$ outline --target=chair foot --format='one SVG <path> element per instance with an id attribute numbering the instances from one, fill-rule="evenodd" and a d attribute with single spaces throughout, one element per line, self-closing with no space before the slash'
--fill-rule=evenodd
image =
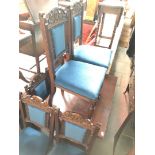
<path id="1" fill-rule="evenodd" d="M 61 89 L 61 93 L 63 97 L 64 95 L 64 90 Z"/>

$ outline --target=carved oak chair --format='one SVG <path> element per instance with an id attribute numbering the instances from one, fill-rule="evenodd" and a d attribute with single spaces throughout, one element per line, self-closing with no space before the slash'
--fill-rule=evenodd
<path id="1" fill-rule="evenodd" d="M 81 45 L 82 43 L 82 34 L 83 16 L 83 2 L 77 2 L 72 5 L 68 6 L 68 7 L 70 11 L 70 22 L 69 24 L 71 28 L 70 35 L 70 50 L 75 52 L 72 52 L 72 58 L 75 60 L 81 61 L 107 68 L 109 67 L 112 51 L 109 49 L 99 47 L 88 45 Z M 74 49 L 74 45 L 78 40 L 80 46 L 75 47 Z"/>
<path id="2" fill-rule="evenodd" d="M 97 34 L 95 40 L 95 45 L 101 47 L 109 48 L 109 50 L 112 46 L 116 31 L 120 21 L 124 9 L 123 4 L 122 4 L 118 2 L 110 3 L 112 2 L 102 2 L 100 3 L 99 4 L 99 16 L 98 29 Z"/>
<path id="3" fill-rule="evenodd" d="M 50 153 L 50 154 L 55 155 L 59 154 L 64 155 L 83 155 L 88 154 L 91 149 L 92 146 L 96 136 L 99 130 L 99 126 L 98 125 L 94 125 L 89 119 L 85 119 L 80 116 L 79 114 L 71 112 L 59 113 L 61 112 L 57 111 L 55 113 L 56 133 L 56 138 L 57 142 L 55 146 L 53 146 L 52 150 Z"/>
<path id="4" fill-rule="evenodd" d="M 52 107 L 49 107 L 48 102 L 44 101 L 36 96 L 34 96 L 22 94 L 21 97 L 20 105 L 20 109 L 24 127 L 20 132 L 19 135 L 19 154 L 22 155 L 45 155 L 48 151 L 49 147 L 52 147 L 54 130 L 54 110 L 56 110 Z M 24 113 L 23 104 L 26 110 L 26 113 Z"/>
<path id="5" fill-rule="evenodd" d="M 87 101 L 92 103 L 92 105 L 90 109 L 92 112 L 94 108 L 97 100 L 98 100 L 100 91 L 103 83 L 106 71 L 106 69 L 105 68 L 90 64 L 78 61 L 72 60 L 70 58 L 69 44 L 68 37 L 68 30 L 69 30 L 67 22 L 68 22 L 68 11 L 61 8 L 55 8 L 45 15 L 44 13 L 40 14 L 41 28 L 43 36 L 44 42 L 44 46 L 46 53 L 48 66 L 51 85 L 51 94 L 55 94 L 55 89 L 56 87 L 61 89 L 63 94 L 64 90 L 79 97 Z M 68 58 L 68 60 L 64 62 L 64 54 L 66 54 Z"/>

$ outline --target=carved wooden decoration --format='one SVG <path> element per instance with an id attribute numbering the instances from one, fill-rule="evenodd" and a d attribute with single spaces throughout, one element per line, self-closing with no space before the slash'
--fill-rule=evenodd
<path id="1" fill-rule="evenodd" d="M 83 10 L 83 6 L 82 2 L 78 2 L 74 4 L 73 7 L 73 15 L 75 15 L 81 13 Z"/>
<path id="2" fill-rule="evenodd" d="M 64 113 L 63 113 L 61 117 L 61 119 L 66 120 L 64 121 L 69 121 L 70 122 L 78 125 L 84 128 L 86 128 L 91 130 L 95 127 L 92 126 L 94 126 L 89 119 L 85 119 L 80 115 L 79 114 L 68 111 Z"/>
<path id="3" fill-rule="evenodd" d="M 68 14 L 69 16 L 68 11 L 67 9 L 58 8 L 54 8 L 56 9 L 52 9 L 47 15 L 46 13 L 46 17 L 44 13 L 41 13 L 39 14 L 40 18 L 44 18 L 46 19 L 46 23 L 48 26 L 48 28 L 50 28 L 60 23 L 64 22 L 68 20 Z"/>
<path id="4" fill-rule="evenodd" d="M 35 75 L 32 80 L 29 84 L 30 85 L 25 86 L 25 90 L 28 94 L 33 95 L 34 95 L 35 92 L 34 91 L 35 87 L 41 83 L 42 81 L 46 79 L 47 75 L 47 73 L 40 73 L 36 75 Z"/>
<path id="5" fill-rule="evenodd" d="M 38 106 L 43 108 L 48 107 L 48 103 L 45 99 L 44 102 L 40 97 L 33 95 L 33 96 L 25 94 L 22 94 L 22 95 L 21 99 L 23 103 L 25 103 L 33 105 Z"/>

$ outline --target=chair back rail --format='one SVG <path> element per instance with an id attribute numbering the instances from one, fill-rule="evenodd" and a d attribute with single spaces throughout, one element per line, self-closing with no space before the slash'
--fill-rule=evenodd
<path id="1" fill-rule="evenodd" d="M 95 125 L 88 119 L 84 119 L 83 117 L 76 113 L 67 111 L 68 112 L 62 113 L 59 112 L 61 111 L 57 111 L 56 114 L 57 117 L 55 117 L 56 129 L 56 139 L 58 143 L 61 140 L 63 140 L 72 144 L 80 148 L 85 150 L 86 152 L 90 151 L 90 149 L 93 143 L 93 141 L 98 132 L 100 127 L 97 123 L 97 125 Z M 80 133 L 82 134 L 74 137 L 75 130 L 77 131 L 76 134 Z M 75 129 L 73 132 L 68 130 L 72 130 L 70 129 Z M 71 134 L 72 132 L 73 134 L 73 135 Z"/>

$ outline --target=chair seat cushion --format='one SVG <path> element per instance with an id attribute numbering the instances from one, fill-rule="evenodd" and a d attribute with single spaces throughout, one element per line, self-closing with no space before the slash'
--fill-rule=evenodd
<path id="1" fill-rule="evenodd" d="M 90 63 L 96 65 L 97 65 L 108 68 L 108 67 L 110 63 L 111 55 L 112 51 L 109 49 L 99 47 L 95 46 L 87 45 L 80 45 L 82 46 L 78 46 L 74 51 L 74 60 L 82 61 L 85 62 Z"/>
<path id="2" fill-rule="evenodd" d="M 53 146 L 51 150 L 52 151 L 49 151 L 48 155 L 86 155 L 85 151 L 69 143 L 65 142 L 60 142 L 62 143 L 58 143 Z"/>
<path id="3" fill-rule="evenodd" d="M 34 129 L 30 127 L 28 127 L 24 129 L 20 132 L 19 139 L 19 155 L 45 155 L 46 152 L 48 148 L 48 144 L 49 140 L 48 136 L 41 132 Z"/>
<path id="4" fill-rule="evenodd" d="M 55 81 L 56 86 L 62 87 L 73 92 L 81 95 L 90 99 L 95 100 L 98 98 L 100 90 L 102 86 L 106 72 L 106 68 L 82 62 L 71 60 L 62 65 L 62 67 L 56 72 L 56 76 Z"/>

